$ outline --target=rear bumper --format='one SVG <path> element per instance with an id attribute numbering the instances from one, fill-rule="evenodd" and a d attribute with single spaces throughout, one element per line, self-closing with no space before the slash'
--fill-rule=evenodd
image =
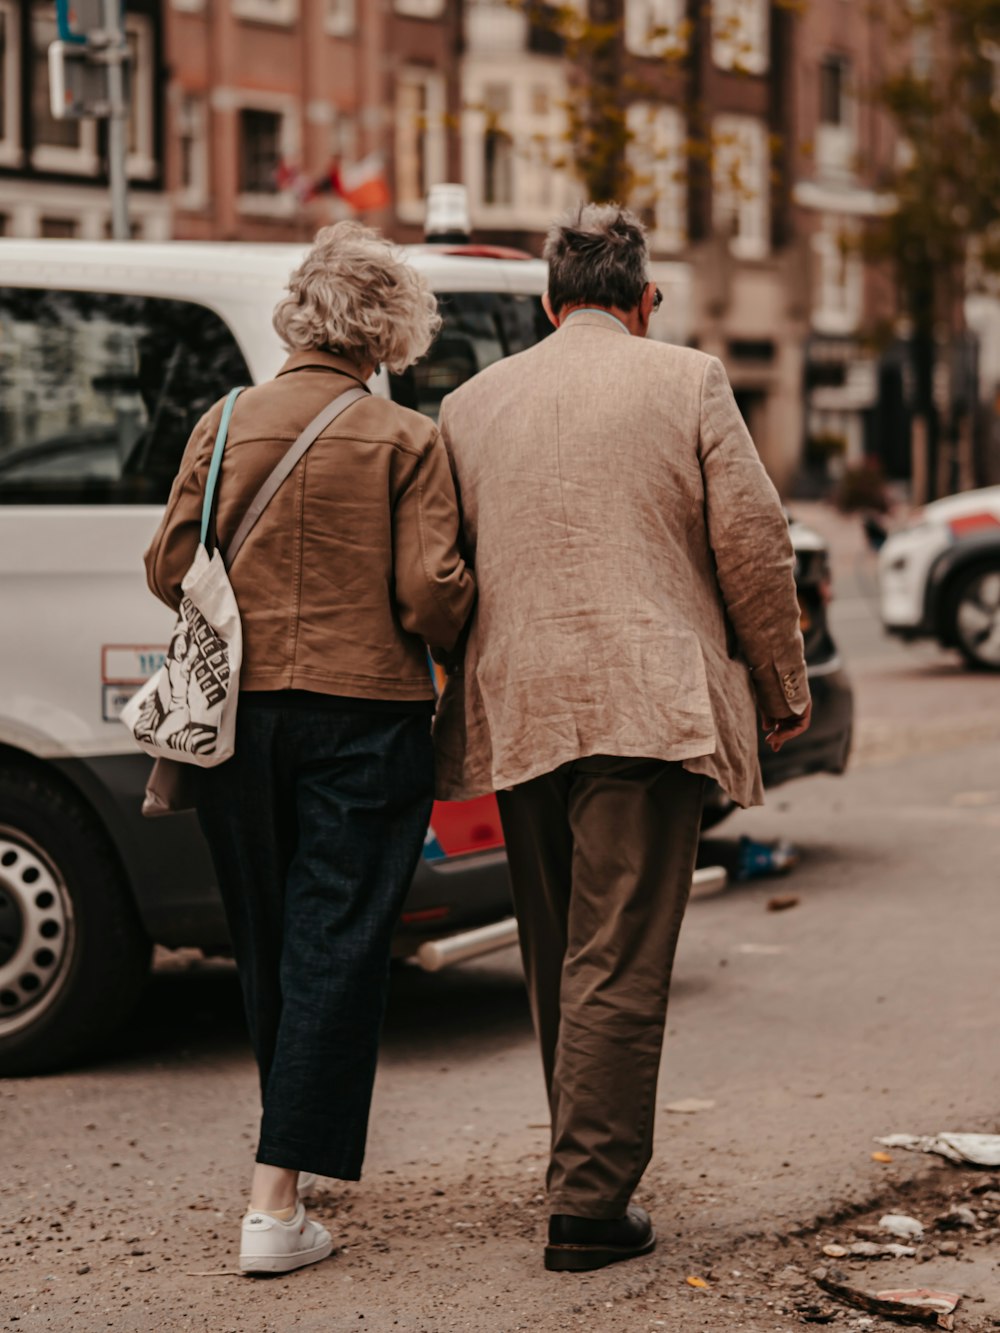
<path id="1" fill-rule="evenodd" d="M 149 938 L 169 948 L 192 947 L 223 953 L 230 947 L 228 930 L 209 852 L 194 814 L 182 814 L 159 820 L 144 819 L 140 810 L 151 761 L 139 753 L 60 762 L 55 765 L 94 810 L 115 847 L 132 890 L 139 914 Z M 397 943 L 398 953 L 411 953 L 425 939 L 479 927 L 508 917 L 512 911 L 506 856 L 501 848 L 433 861 L 421 860 L 405 903 Z"/>

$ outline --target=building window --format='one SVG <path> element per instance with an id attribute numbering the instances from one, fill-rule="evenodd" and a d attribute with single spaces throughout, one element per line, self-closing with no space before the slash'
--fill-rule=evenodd
<path id="1" fill-rule="evenodd" d="M 398 209 L 402 217 L 412 214 L 415 220 L 422 216 L 423 204 L 430 186 L 443 181 L 447 175 L 445 126 L 446 96 L 443 76 L 420 69 L 406 69 L 401 72 L 397 88 L 396 135 L 396 193 Z"/>
<path id="2" fill-rule="evenodd" d="M 566 95 L 562 69 L 554 61 L 544 70 L 538 63 L 521 61 L 516 65 L 504 62 L 499 70 L 493 63 L 467 64 L 463 86 L 463 171 L 476 221 L 478 212 L 482 225 L 535 228 L 546 228 L 554 211 L 571 203 L 574 191 L 563 161 L 567 153 L 564 100 Z"/>
<path id="3" fill-rule="evenodd" d="M 51 115 L 48 63 L 48 48 L 57 37 L 55 12 L 48 9 L 32 13 L 31 120 L 33 144 L 32 165 L 37 169 L 93 175 L 99 169 L 95 120 L 57 120 Z"/>
<path id="4" fill-rule="evenodd" d="M 207 111 L 204 98 L 198 95 L 182 94 L 177 104 L 176 121 L 176 131 L 179 159 L 179 194 L 178 203 L 182 208 L 195 209 L 204 207 L 207 198 L 208 178 Z"/>
<path id="5" fill-rule="evenodd" d="M 684 0 L 625 0 L 625 43 L 628 50 L 634 54 L 647 57 L 682 57 L 687 52 L 687 33 Z"/>
<path id="6" fill-rule="evenodd" d="M 257 93 L 247 97 L 247 102 L 238 107 L 238 206 L 242 212 L 271 216 L 287 216 L 295 207 L 294 189 L 301 179 L 299 168 L 298 105 L 292 98 Z"/>
<path id="7" fill-rule="evenodd" d="M 687 184 L 686 132 L 683 115 L 674 107 L 638 101 L 628 107 L 629 157 L 633 177 L 632 204 L 647 225 L 651 247 L 655 250 L 674 252 L 683 248 L 686 242 Z"/>
<path id="8" fill-rule="evenodd" d="M 444 0 L 394 0 L 394 9 L 397 14 L 421 18 L 437 18 L 442 16 L 444 11 Z"/>
<path id="9" fill-rule="evenodd" d="M 837 55 L 830 55 L 821 62 L 819 72 L 819 121 L 816 140 L 816 162 L 818 174 L 824 178 L 847 179 L 853 175 L 857 153 L 855 108 L 851 87 L 851 63 L 847 58 Z"/>
<path id="10" fill-rule="evenodd" d="M 815 330 L 831 336 L 855 333 L 860 325 L 863 309 L 864 267 L 860 249 L 857 225 L 848 219 L 832 215 L 825 215 L 820 228 L 813 237 L 813 247 L 816 258 L 816 279 L 812 323 Z"/>
<path id="11" fill-rule="evenodd" d="M 820 65 L 820 121 L 824 124 L 839 126 L 847 122 L 847 109 L 846 105 L 848 62 L 840 56 L 826 58 Z"/>
<path id="12" fill-rule="evenodd" d="M 154 89 L 153 32 L 149 18 L 129 14 L 126 18 L 126 34 L 130 56 L 130 99 L 127 146 L 128 152 L 127 170 L 131 177 L 149 179 L 157 175 L 158 165 L 155 156 L 154 121 Z"/>
<path id="13" fill-rule="evenodd" d="M 19 8 L 9 0 L 0 0 L 0 164 L 16 166 L 21 164 L 20 103 L 20 63 Z"/>
<path id="14" fill-rule="evenodd" d="M 39 220 L 39 234 L 42 238 L 51 239 L 76 239 L 80 233 L 79 223 L 76 219 L 48 216 L 42 216 Z"/>
<path id="15" fill-rule="evenodd" d="M 753 74 L 764 74 L 769 68 L 769 0 L 712 0 L 712 52 L 714 62 L 719 68 Z"/>
<path id="16" fill-rule="evenodd" d="M 355 0 L 326 0 L 325 19 L 326 32 L 334 36 L 350 36 L 354 32 L 356 24 L 356 7 Z"/>
<path id="17" fill-rule="evenodd" d="M 511 205 L 514 200 L 514 147 L 510 124 L 511 103 L 510 88 L 505 84 L 488 84 L 484 91 L 484 107 L 486 122 L 483 138 L 483 202 L 488 205 Z"/>
<path id="18" fill-rule="evenodd" d="M 298 0 L 232 0 L 233 13 L 238 17 L 248 20 L 285 25 L 290 25 L 295 22 L 298 12 Z"/>
<path id="19" fill-rule="evenodd" d="M 282 159 L 282 115 L 277 112 L 246 108 L 239 112 L 239 189 L 241 194 L 278 194 L 279 186 L 278 174 Z"/>
<path id="20" fill-rule="evenodd" d="M 750 116 L 720 115 L 713 121 L 713 222 L 716 231 L 728 236 L 732 253 L 738 258 L 757 259 L 765 257 L 770 250 L 770 154 L 767 128 L 761 120 Z"/>

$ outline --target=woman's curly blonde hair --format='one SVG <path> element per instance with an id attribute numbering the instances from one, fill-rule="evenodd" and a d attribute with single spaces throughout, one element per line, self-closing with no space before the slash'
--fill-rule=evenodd
<path id="1" fill-rule="evenodd" d="M 287 295 L 278 303 L 272 320 L 276 331 L 289 350 L 329 349 L 359 361 L 372 360 L 399 374 L 426 352 L 440 325 L 436 299 L 425 278 L 408 265 L 394 246 L 373 229 L 348 220 L 321 229 L 302 264 L 290 276 Z"/>

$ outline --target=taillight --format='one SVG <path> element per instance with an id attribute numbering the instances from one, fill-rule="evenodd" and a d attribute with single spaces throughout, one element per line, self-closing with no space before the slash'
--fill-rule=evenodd
<path id="1" fill-rule="evenodd" d="M 447 907 L 432 908 L 412 911 L 403 913 L 401 919 L 403 925 L 417 925 L 442 920 L 448 917 L 451 909 Z"/>
<path id="2" fill-rule="evenodd" d="M 949 521 L 947 525 L 954 539 L 961 539 L 981 532 L 1000 528 L 1000 518 L 988 511 L 984 511 L 973 514 L 957 517 Z"/>

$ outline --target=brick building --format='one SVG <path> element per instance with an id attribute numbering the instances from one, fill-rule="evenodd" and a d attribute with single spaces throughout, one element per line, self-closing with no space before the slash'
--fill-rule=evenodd
<path id="1" fill-rule="evenodd" d="M 841 443 L 850 461 L 901 419 L 902 361 L 872 357 L 861 335 L 893 315 L 891 299 L 865 267 L 854 243 L 865 220 L 887 205 L 881 187 L 895 148 L 888 125 L 866 94 L 881 80 L 886 49 L 874 10 L 862 0 L 795 6 L 760 0 L 617 0 L 622 96 L 635 175 L 632 201 L 648 222 L 657 280 L 668 295 L 655 332 L 722 356 L 767 466 L 781 487 L 789 485 L 806 451 Z M 537 250 L 545 225 L 580 192 L 567 167 L 567 103 L 582 90 L 545 10 L 497 0 L 128 0 L 127 17 L 135 61 L 130 166 L 135 233 L 142 237 L 266 240 L 307 239 L 321 224 L 354 211 L 329 182 L 363 164 L 389 187 L 360 214 L 403 242 L 420 239 L 426 191 L 433 183 L 460 179 L 468 189 L 473 227 L 480 238 Z M 109 210 L 102 165 L 100 126 L 53 121 L 48 114 L 45 48 L 54 35 L 54 9 L 43 0 L 0 0 L 0 227 L 13 234 L 106 235 Z"/>
<path id="2" fill-rule="evenodd" d="M 824 453 L 854 465 L 867 453 L 883 454 L 908 450 L 909 425 L 903 407 L 903 348 L 884 354 L 875 350 L 872 335 L 878 328 L 887 334 L 895 324 L 895 302 L 884 276 L 865 263 L 859 246 L 864 226 L 892 205 L 886 190 L 897 149 L 896 136 L 876 93 L 887 76 L 891 50 L 880 9 L 861 0 L 839 0 L 837 5 L 810 5 L 799 18 L 795 68 L 797 130 L 791 154 L 795 227 L 807 250 L 808 338 L 805 348 L 805 462 L 822 469 Z"/>
<path id="3" fill-rule="evenodd" d="M 343 0 L 171 0 L 166 16 L 169 75 L 166 94 L 172 131 L 167 157 L 177 236 L 266 240 L 307 238 L 323 223 L 354 212 L 330 186 L 331 172 L 350 173 L 358 163 L 383 172 L 392 203 L 364 209 L 364 217 L 404 241 L 418 238 L 428 184 L 454 178 L 461 168 L 458 145 L 460 6 L 450 0 L 391 0 L 391 4 Z"/>

